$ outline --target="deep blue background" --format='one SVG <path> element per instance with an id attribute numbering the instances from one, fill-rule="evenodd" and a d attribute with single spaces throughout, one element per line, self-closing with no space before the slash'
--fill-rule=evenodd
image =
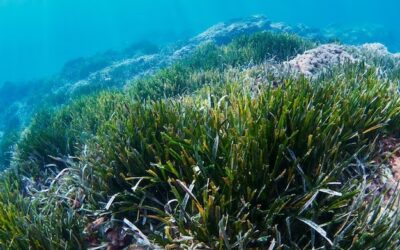
<path id="1" fill-rule="evenodd" d="M 284 21 L 290 23 L 302 23 L 315 27 L 324 27 L 333 23 L 345 25 L 372 24 L 384 25 L 387 29 L 400 35 L 400 0 L 394 0 L 234 0 L 0 0 L 0 83 L 7 80 L 14 81 L 42 77 L 57 72 L 67 60 L 82 56 L 87 56 L 106 49 L 123 47 L 132 42 L 144 39 L 159 43 L 166 43 L 190 37 L 218 22 L 238 17 L 243 17 L 255 14 L 264 14 L 274 21 Z"/>

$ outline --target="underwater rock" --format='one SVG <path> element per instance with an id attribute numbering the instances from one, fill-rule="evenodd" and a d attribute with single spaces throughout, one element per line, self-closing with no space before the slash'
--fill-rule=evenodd
<path id="1" fill-rule="evenodd" d="M 390 54 L 386 46 L 380 43 L 367 43 L 360 46 L 361 49 L 369 50 L 368 51 L 382 55 L 386 55 Z"/>
<path id="2" fill-rule="evenodd" d="M 91 90 L 109 87 L 123 87 L 127 83 L 137 78 L 152 74 L 162 67 L 166 66 L 167 62 L 161 54 L 154 54 L 152 55 L 146 55 L 135 58 L 127 59 L 115 62 L 104 68 L 91 74 L 86 78 L 65 86 L 57 91 L 59 92 L 66 93 L 70 96 L 78 94 L 81 92 L 85 92 L 85 89 Z"/>
<path id="3" fill-rule="evenodd" d="M 309 77 L 313 77 L 336 65 L 342 64 L 348 62 L 355 62 L 356 60 L 351 54 L 347 52 L 345 47 L 335 44 L 325 44 L 327 45 L 322 45 L 314 49 L 309 50 L 304 53 L 285 63 L 290 69 L 294 71 Z"/>
<path id="4" fill-rule="evenodd" d="M 296 34 L 304 38 L 311 40 L 319 41 L 321 43 L 326 43 L 330 41 L 330 40 L 326 38 L 320 30 L 316 28 L 312 28 L 302 24 L 294 25 L 289 25 L 283 22 L 274 22 L 276 23 L 271 23 L 271 31 L 281 33 L 285 33 Z"/>
<path id="5" fill-rule="evenodd" d="M 283 22 L 273 22 L 275 23 L 271 23 L 270 27 L 275 31 L 279 31 L 289 33 L 293 31 L 292 28 L 287 25 Z"/>
<path id="6" fill-rule="evenodd" d="M 313 49 L 309 50 L 289 61 L 284 63 L 284 66 L 290 71 L 301 74 L 312 78 L 317 76 L 336 66 L 346 63 L 350 63 L 365 62 L 366 67 L 377 67 L 386 70 L 400 65 L 400 54 L 394 54 L 390 52 L 386 46 L 380 43 L 367 43 L 358 46 L 350 45 L 326 44 Z"/>
<path id="7" fill-rule="evenodd" d="M 396 65 L 400 65 L 400 53 L 391 53 L 386 46 L 380 43 L 368 43 L 357 47 L 358 53 L 358 55 L 362 60 L 367 61 L 383 61 L 381 62 L 388 61 L 388 60 L 392 62 L 392 64 Z"/>
<path id="8" fill-rule="evenodd" d="M 204 32 L 193 38 L 190 42 L 193 43 L 198 44 L 206 42 L 214 42 L 218 44 L 222 44 L 229 43 L 234 38 L 241 35 L 249 34 L 257 32 L 271 29 L 271 23 L 265 16 L 260 15 L 256 16 L 253 16 L 249 18 L 232 20 L 226 23 L 221 23 L 211 27 Z"/>
<path id="9" fill-rule="evenodd" d="M 347 46 L 348 49 L 353 55 L 356 58 L 360 61 L 364 61 L 368 65 L 377 67 L 384 71 L 388 69 L 390 70 L 396 68 L 400 66 L 400 54 L 394 54 L 390 52 L 386 46 L 380 43 L 368 43 L 358 46 Z"/>
<path id="10" fill-rule="evenodd" d="M 380 43 L 367 43 L 357 47 L 360 50 L 361 54 L 367 54 L 377 57 L 390 57 L 394 58 L 398 57 L 399 54 L 394 54 L 388 51 L 388 48 L 384 45 Z"/>
<path id="11" fill-rule="evenodd" d="M 256 15 L 248 18 L 242 19 L 238 19 L 232 20 L 226 23 L 220 23 L 211 27 L 202 33 L 191 39 L 189 41 L 186 45 L 174 52 L 172 58 L 175 60 L 180 59 L 189 54 L 193 51 L 199 46 L 203 44 L 212 42 L 220 45 L 228 43 L 238 36 L 264 31 L 271 30 L 271 22 L 264 16 L 260 15 Z"/>

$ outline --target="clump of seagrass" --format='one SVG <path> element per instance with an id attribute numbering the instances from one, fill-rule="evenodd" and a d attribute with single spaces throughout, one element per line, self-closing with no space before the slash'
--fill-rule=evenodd
<path id="1" fill-rule="evenodd" d="M 110 166 L 107 172 L 121 171 L 109 180 L 115 184 L 115 192 L 125 187 L 128 192 L 118 198 L 121 204 L 137 199 L 128 214 L 137 215 L 149 226 L 143 229 L 151 235 L 150 227 L 165 233 L 163 238 L 153 235 L 159 243 L 184 248 L 198 243 L 212 248 L 222 247 L 236 247 L 245 248 L 250 246 L 267 247 L 276 242 L 277 246 L 320 247 L 335 244 L 346 248 L 355 247 L 353 240 L 355 236 L 356 224 L 343 225 L 348 223 L 348 213 L 360 223 L 366 223 L 361 218 L 370 212 L 381 210 L 378 202 L 372 210 L 365 210 L 365 183 L 366 173 L 362 170 L 370 154 L 365 146 L 373 141 L 378 132 L 396 124 L 399 100 L 396 90 L 388 83 L 381 83 L 375 78 L 373 71 L 368 71 L 364 77 L 351 75 L 316 84 L 303 79 L 289 80 L 283 85 L 273 88 L 268 87 L 255 99 L 250 98 L 242 88 L 229 85 L 219 93 L 214 93 L 209 102 L 201 102 L 202 98 L 186 98 L 182 100 L 133 105 L 118 116 L 105 129 L 96 147 L 103 148 L 101 156 L 97 154 L 91 165 Z M 376 223 L 388 222 L 393 218 L 388 210 Z M 399 231 L 395 225 L 385 237 L 391 237 Z M 375 243 L 364 242 L 359 244 L 388 244 L 384 241 Z M 124 205 L 115 205 L 116 209 L 124 209 Z"/>
<path id="2" fill-rule="evenodd" d="M 371 191 L 374 175 L 383 167 L 375 161 L 378 153 L 376 143 L 380 138 L 397 133 L 400 120 L 400 98 L 395 81 L 378 75 L 375 68 L 359 64 L 347 64 L 332 71 L 332 75 L 313 79 L 276 73 L 277 66 L 265 66 L 274 54 L 276 63 L 291 59 L 309 43 L 298 38 L 268 34 L 258 34 L 241 38 L 223 47 L 208 45 L 181 62 L 151 77 L 134 82 L 125 92 L 105 92 L 76 100 L 60 109 L 38 114 L 18 144 L 14 170 L 1 178 L 0 213 L 0 244 L 14 248 L 59 249 L 84 249 L 90 247 L 124 248 L 135 247 L 178 249 L 198 248 L 211 249 L 246 249 L 251 248 L 292 249 L 328 248 L 347 249 L 390 249 L 398 247 L 400 232 L 396 192 L 389 201 Z M 24 193 L 25 183 L 29 183 L 29 194 Z M 256 80 L 257 95 L 253 94 Z"/>

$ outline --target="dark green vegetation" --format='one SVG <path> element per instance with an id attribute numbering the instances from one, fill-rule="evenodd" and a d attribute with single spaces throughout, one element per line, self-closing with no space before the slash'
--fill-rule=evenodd
<path id="1" fill-rule="evenodd" d="M 130 91 L 132 95 L 137 96 L 141 99 L 151 99 L 156 100 L 162 98 L 168 98 L 190 93 L 206 85 L 210 85 L 214 88 L 219 85 L 226 84 L 226 77 L 222 72 L 226 71 L 233 67 L 238 68 L 247 67 L 251 65 L 257 65 L 267 60 L 271 60 L 275 62 L 282 62 L 292 58 L 308 49 L 312 48 L 314 44 L 308 41 L 293 35 L 284 34 L 262 33 L 257 33 L 251 36 L 244 36 L 236 39 L 226 46 L 219 47 L 211 43 L 202 46 L 194 52 L 194 54 L 171 67 L 160 72 L 155 76 L 140 80 L 134 83 Z"/>
<path id="2" fill-rule="evenodd" d="M 380 156 L 377 141 L 388 135 L 397 136 L 400 117 L 400 98 L 396 79 L 382 79 L 375 69 L 360 65 L 348 65 L 331 76 L 313 80 L 266 73 L 266 65 L 256 66 L 273 57 L 278 63 L 313 45 L 294 36 L 264 33 L 238 39 L 223 47 L 207 45 L 185 60 L 151 77 L 133 82 L 129 90 L 124 92 L 104 92 L 79 99 L 58 109 L 38 113 L 17 144 L 13 168 L 3 174 L 0 187 L 0 246 L 10 249 L 77 249 L 109 245 L 117 249 L 127 246 L 140 236 L 128 222 L 134 223 L 143 233 L 141 243 L 173 249 L 243 249 L 247 248 L 272 249 L 397 249 L 400 237 L 400 225 L 396 192 L 391 199 L 384 199 L 385 190 L 376 191 L 370 185 L 388 162 L 374 160 Z M 120 234 L 123 225 L 128 228 L 125 234 Z"/>

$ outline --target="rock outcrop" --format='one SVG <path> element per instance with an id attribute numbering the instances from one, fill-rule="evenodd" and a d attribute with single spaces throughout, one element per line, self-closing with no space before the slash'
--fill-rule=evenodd
<path id="1" fill-rule="evenodd" d="M 271 23 L 266 17 L 262 16 L 254 16 L 249 18 L 232 20 L 226 23 L 221 23 L 213 26 L 197 36 L 190 40 L 190 43 L 197 44 L 208 42 L 214 42 L 218 44 L 224 44 L 229 43 L 233 39 L 238 36 L 257 32 L 271 29 Z"/>
<path id="2" fill-rule="evenodd" d="M 392 53 L 388 51 L 388 48 L 384 45 L 380 43 L 367 43 L 356 47 L 360 54 L 360 56 L 364 56 L 385 58 L 397 60 L 400 59 L 400 53 Z"/>
<path id="3" fill-rule="evenodd" d="M 211 27 L 202 33 L 193 38 L 189 40 L 187 44 L 183 46 L 172 54 L 172 59 L 179 59 L 189 54 L 199 46 L 206 43 L 212 42 L 220 45 L 229 43 L 233 39 L 238 36 L 258 32 L 270 30 L 272 29 L 271 23 L 266 17 L 262 16 L 254 16 L 249 18 L 232 20 L 226 23 L 220 23 Z"/>
<path id="4" fill-rule="evenodd" d="M 351 63 L 357 61 L 351 54 L 347 52 L 345 47 L 335 44 L 325 44 L 327 45 L 322 45 L 314 49 L 309 50 L 302 54 L 287 62 L 286 63 L 287 66 L 294 71 L 309 77 L 313 77 L 336 65 L 342 64 L 347 62 Z"/>
<path id="5" fill-rule="evenodd" d="M 314 78 L 327 70 L 339 65 L 346 63 L 356 63 L 362 61 L 372 63 L 377 63 L 380 65 L 371 65 L 367 64 L 367 66 L 375 66 L 383 68 L 388 67 L 393 67 L 393 64 L 400 68 L 400 53 L 394 54 L 389 52 L 385 45 L 378 43 L 367 43 L 359 46 L 348 45 L 328 44 L 320 45 L 319 47 L 309 50 L 289 61 L 284 63 L 289 70 L 296 73 L 304 75 L 307 77 Z"/>

